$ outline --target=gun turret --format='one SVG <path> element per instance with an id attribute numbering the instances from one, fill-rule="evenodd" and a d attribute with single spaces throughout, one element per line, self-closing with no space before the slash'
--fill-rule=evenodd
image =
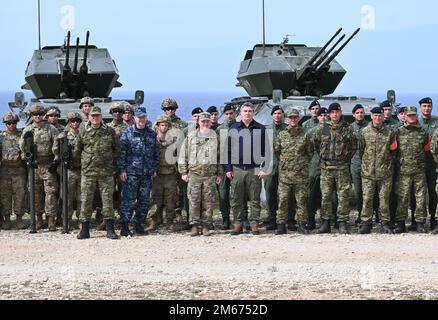
<path id="1" fill-rule="evenodd" d="M 308 61 L 304 68 L 306 68 L 312 66 L 315 61 L 317 60 L 330 44 L 339 34 L 342 30 L 342 28 L 340 28 L 324 46 Z"/>
<path id="2" fill-rule="evenodd" d="M 29 131 L 24 134 L 23 138 L 24 142 L 24 150 L 25 158 L 28 169 L 29 198 L 29 204 L 31 219 L 30 233 L 37 233 L 36 224 L 35 199 L 35 168 L 37 168 L 37 161 L 36 156 L 37 152 L 37 148 L 34 142 L 34 131 Z"/>
<path id="3" fill-rule="evenodd" d="M 74 63 L 73 74 L 76 75 L 78 74 L 78 63 L 79 47 L 80 41 L 79 36 L 76 41 L 76 47 Z"/>
<path id="4" fill-rule="evenodd" d="M 83 81 L 85 81 L 88 73 L 88 69 L 87 62 L 88 55 L 89 39 L 90 33 L 91 32 L 87 31 L 86 39 L 86 43 L 85 47 L 83 63 L 80 69 L 80 74 L 82 82 Z"/>
<path id="5" fill-rule="evenodd" d="M 338 45 L 345 37 L 347 35 L 343 34 L 338 40 L 329 51 L 314 64 L 313 69 L 315 70 L 320 66 L 323 61 L 327 59 L 327 58 Z"/>

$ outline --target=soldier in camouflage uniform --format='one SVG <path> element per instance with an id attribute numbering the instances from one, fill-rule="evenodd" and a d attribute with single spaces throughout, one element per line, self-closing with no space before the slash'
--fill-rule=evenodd
<path id="1" fill-rule="evenodd" d="M 264 181 L 265 185 L 266 199 L 268 218 L 268 223 L 265 230 L 275 230 L 277 227 L 276 223 L 276 219 L 278 207 L 278 188 L 279 182 L 278 163 L 278 159 L 275 153 L 273 159 L 273 167 L 271 172 Z M 272 109 L 271 114 L 273 120 L 272 124 L 266 126 L 266 130 L 272 130 L 273 134 L 273 143 L 276 141 L 277 135 L 288 127 L 284 120 L 284 112 L 282 108 L 277 105 Z"/>
<path id="2" fill-rule="evenodd" d="M 210 106 L 207 110 L 208 114 L 209 112 L 211 116 L 211 122 L 212 124 L 211 129 L 216 131 L 220 125 L 218 122 L 218 118 L 219 114 L 218 110 L 216 106 Z"/>
<path id="3" fill-rule="evenodd" d="M 47 110 L 45 117 L 49 123 L 55 127 L 58 131 L 59 134 L 65 130 L 65 127 L 59 123 L 59 119 L 61 116 L 61 112 L 59 108 L 55 106 L 51 107 L 50 106 Z"/>
<path id="4" fill-rule="evenodd" d="M 199 129 L 189 133 L 183 144 L 178 162 L 178 168 L 183 180 L 188 183 L 188 190 L 191 232 L 191 236 L 195 236 L 199 235 L 199 226 L 202 226 L 202 233 L 205 237 L 209 235 L 209 227 L 213 219 L 213 212 L 216 201 L 216 189 L 215 184 L 220 184 L 223 171 L 220 161 L 219 144 L 219 140 L 215 131 L 211 129 L 210 113 L 202 112 L 199 117 Z"/>
<path id="5" fill-rule="evenodd" d="M 177 101 L 173 99 L 168 98 L 162 101 L 161 107 L 165 114 L 169 119 L 171 124 L 172 130 L 178 131 L 179 130 L 184 131 L 182 130 L 188 126 L 188 124 L 179 118 L 176 114 L 178 107 Z M 184 199 L 187 197 L 187 186 L 179 175 L 177 178 L 177 192 L 175 195 L 175 213 L 178 221 L 180 222 L 182 217 L 182 209 L 184 208 L 188 211 L 188 203 L 185 203 Z M 187 211 L 187 220 L 189 220 L 189 212 Z"/>
<path id="6" fill-rule="evenodd" d="M 435 216 L 437 205 L 437 200 L 436 185 L 437 175 L 436 168 L 437 170 L 437 165 L 435 161 L 431 152 L 426 152 L 426 178 L 428 197 L 427 201 L 428 205 L 428 210 L 430 217 L 430 228 L 435 229 L 437 225 L 436 217 Z M 432 116 L 433 103 L 431 98 L 427 97 L 419 101 L 420 108 L 422 115 L 419 119 L 420 125 L 424 128 L 431 138 L 438 127 L 438 119 Z"/>
<path id="7" fill-rule="evenodd" d="M 90 238 L 90 222 L 92 214 L 93 200 L 97 184 L 98 184 L 103 206 L 102 211 L 103 216 L 106 222 L 107 237 L 111 239 L 119 239 L 114 230 L 114 213 L 113 204 L 114 182 L 115 162 L 118 157 L 120 150 L 120 143 L 114 130 L 107 125 L 103 123 L 102 118 L 101 110 L 98 106 L 94 106 L 91 110 L 90 115 L 90 120 L 85 125 L 81 127 L 77 140 L 74 152 L 74 157 L 81 157 L 81 192 L 82 198 L 80 222 L 81 220 L 81 230 L 77 238 L 82 239 Z"/>
<path id="8" fill-rule="evenodd" d="M 88 120 L 89 122 L 89 116 L 91 108 L 94 106 L 94 101 L 92 98 L 88 97 L 85 97 L 81 99 L 81 102 L 79 107 L 82 112 L 82 115 L 81 115 L 84 125 Z"/>
<path id="9" fill-rule="evenodd" d="M 56 175 L 57 165 L 59 164 L 55 161 L 56 151 L 56 139 L 58 132 L 56 128 L 50 124 L 43 121 L 45 110 L 41 104 L 35 103 L 29 109 L 33 122 L 24 129 L 20 141 L 20 148 L 24 154 L 26 149 L 25 142 L 26 138 L 33 133 L 34 138 L 34 142 L 37 148 L 37 152 L 36 157 L 38 166 L 35 170 L 35 209 L 37 216 L 37 229 L 43 229 L 43 220 L 42 216 L 45 211 L 48 222 L 49 231 L 56 231 L 55 219 L 57 215 L 58 207 L 58 200 L 57 198 L 59 186 Z"/>
<path id="10" fill-rule="evenodd" d="M 434 135 L 433 133 L 432 139 L 430 144 L 431 150 L 431 152 L 434 158 L 435 162 L 438 162 L 438 130 L 435 130 Z M 438 226 L 434 227 L 433 230 L 431 226 L 432 234 L 437 235 L 438 233 Z M 438 183 L 436 186 L 436 191 L 438 194 Z"/>
<path id="11" fill-rule="evenodd" d="M 145 107 L 138 107 L 135 113 L 135 124 L 127 129 L 122 135 L 120 139 L 121 152 L 117 163 L 120 174 L 120 179 L 123 183 L 123 189 L 122 202 L 120 210 L 121 220 L 121 236 L 132 236 L 129 226 L 134 208 L 136 203 L 134 230 L 136 234 L 141 235 L 145 234 L 142 223 L 146 216 L 149 209 L 150 197 L 152 182 L 152 176 L 157 174 L 160 160 L 159 147 L 156 137 L 156 133 L 147 126 L 147 115 Z"/>
<path id="12" fill-rule="evenodd" d="M 389 202 L 392 180 L 388 178 L 388 173 L 393 173 L 393 160 L 397 146 L 395 138 L 395 132 L 383 124 L 383 111 L 381 107 L 376 107 L 371 110 L 372 123 L 361 131 L 360 136 L 360 149 L 359 154 L 362 160 L 362 182 L 363 196 L 362 223 L 358 233 L 363 234 L 370 234 L 372 227 L 372 222 L 374 203 L 377 194 L 379 198 L 379 205 L 380 219 L 382 224 L 381 233 L 393 234 L 390 224 Z"/>
<path id="13" fill-rule="evenodd" d="M 69 145 L 71 149 L 71 155 L 70 164 L 68 168 L 68 208 L 69 224 L 73 229 L 77 225 L 73 225 L 72 221 L 74 209 L 76 208 L 76 216 L 78 220 L 80 216 L 81 202 L 81 159 L 74 154 L 80 127 L 82 122 L 82 118 L 80 114 L 76 112 L 70 112 L 67 116 L 67 131 L 62 133 L 58 137 L 58 139 L 63 139 L 66 134 Z"/>
<path id="14" fill-rule="evenodd" d="M 220 211 L 223 221 L 222 229 L 226 230 L 230 229 L 231 224 L 230 217 L 230 180 L 226 178 L 225 174 L 224 174 L 219 185 L 219 205 Z M 219 136 L 221 146 L 225 145 L 226 140 L 230 126 L 236 122 L 236 116 L 234 108 L 231 104 L 227 104 L 224 108 L 223 112 L 226 120 L 215 130 Z M 222 160 L 224 157 L 222 154 Z"/>
<path id="15" fill-rule="evenodd" d="M 24 157 L 20 149 L 19 142 L 22 132 L 16 128 L 19 120 L 18 116 L 12 112 L 7 112 L 3 118 L 3 122 L 6 126 L 6 130 L 0 134 L 0 150 L 1 154 L 0 183 L 2 187 L 2 191 L 0 194 L 1 210 L 4 220 L 3 229 L 7 230 L 11 229 L 11 223 L 10 218 L 13 211 L 16 216 L 16 229 L 25 229 L 22 219 L 25 209 L 26 170 L 26 166 L 24 161 Z"/>
<path id="16" fill-rule="evenodd" d="M 307 234 L 306 224 L 308 219 L 307 211 L 308 183 L 309 178 L 308 174 L 310 161 L 313 156 L 313 144 L 309 135 L 299 125 L 299 111 L 291 108 L 287 113 L 288 121 L 288 125 L 287 129 L 280 132 L 275 140 L 275 152 L 278 158 L 279 182 L 278 190 L 279 204 L 277 216 L 277 226 L 276 235 L 286 234 L 286 224 L 291 200 L 291 196 L 296 198 L 298 229 L 300 233 Z"/>
<path id="17" fill-rule="evenodd" d="M 319 156 L 315 150 L 314 156 L 311 161 L 309 168 L 309 188 L 308 211 L 309 219 L 308 226 L 310 230 L 315 229 L 315 217 L 318 206 L 321 200 L 320 181 L 320 173 L 321 175 L 319 160 Z M 302 126 L 305 131 L 308 132 L 313 131 L 311 134 L 313 137 L 314 130 L 320 122 L 318 118 L 318 113 L 321 109 L 320 105 L 318 100 L 314 100 L 309 107 L 311 118 L 304 122 Z"/>
<path id="18" fill-rule="evenodd" d="M 134 124 L 134 112 L 135 112 L 134 108 L 131 104 L 127 103 L 124 105 L 123 122 L 126 127 L 129 127 Z"/>
<path id="19" fill-rule="evenodd" d="M 357 222 L 360 223 L 360 220 L 363 203 L 362 189 L 361 170 L 361 159 L 359 153 L 359 148 L 357 148 L 357 151 L 353 157 L 351 163 L 351 172 L 353 183 L 355 198 L 356 206 L 358 213 L 358 217 Z M 360 134 L 362 129 L 368 126 L 369 122 L 365 120 L 365 112 L 364 108 L 361 104 L 357 104 L 352 110 L 353 116 L 355 119 L 354 123 L 351 125 L 354 131 L 355 136 L 358 144 L 360 140 Z"/>
<path id="20" fill-rule="evenodd" d="M 174 222 L 175 216 L 175 196 L 177 189 L 177 178 L 176 149 L 178 144 L 177 140 L 178 138 L 171 129 L 171 125 L 169 119 L 165 116 L 161 116 L 156 120 L 157 132 L 157 140 L 160 150 L 160 163 L 157 175 L 153 179 L 151 201 L 151 208 L 149 212 L 149 218 L 151 219 L 151 223 L 148 229 L 150 231 L 156 230 L 160 223 L 163 222 L 163 211 L 165 210 L 166 213 L 164 222 L 167 224 L 170 231 L 176 231 Z"/>
<path id="21" fill-rule="evenodd" d="M 318 126 L 315 132 L 314 139 L 315 147 L 320 155 L 321 163 L 321 180 L 322 202 L 321 215 L 322 223 L 317 233 L 331 233 L 330 220 L 332 213 L 332 195 L 336 187 L 338 201 L 339 202 L 337 215 L 339 223 L 339 232 L 345 234 L 349 233 L 348 227 L 349 213 L 349 198 L 351 187 L 350 164 L 352 158 L 356 150 L 357 144 L 353 129 L 349 124 L 342 120 L 342 115 L 341 106 L 337 103 L 332 103 L 329 107 L 328 111 L 330 116 L 330 121 Z"/>
<path id="22" fill-rule="evenodd" d="M 427 217 L 426 208 L 426 175 L 425 171 L 426 161 L 426 152 L 430 151 L 429 135 L 417 121 L 417 107 L 410 106 L 406 108 L 406 124 L 397 130 L 398 157 L 400 161 L 400 177 L 398 189 L 399 200 L 396 221 L 397 224 L 394 233 L 401 233 L 406 232 L 406 228 L 405 224 L 411 192 L 415 192 L 416 204 L 415 218 L 417 222 L 417 231 L 422 233 L 426 232 L 424 225 Z"/>

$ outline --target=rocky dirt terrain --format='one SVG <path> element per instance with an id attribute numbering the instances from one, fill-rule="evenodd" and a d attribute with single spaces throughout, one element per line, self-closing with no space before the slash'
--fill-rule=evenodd
<path id="1" fill-rule="evenodd" d="M 429 234 L 381 235 L 377 233 L 365 236 L 356 234 L 346 236 L 334 233 L 330 235 L 300 235 L 293 233 L 283 236 L 276 236 L 271 233 L 264 233 L 260 236 L 245 234 L 234 237 L 223 231 L 213 231 L 212 236 L 191 238 L 187 232 L 170 234 L 165 231 L 142 237 L 135 237 L 112 241 L 105 238 L 105 232 L 92 231 L 92 239 L 83 241 L 76 240 L 76 232 L 66 235 L 44 232 L 32 236 L 26 231 L 2 231 L 0 233 L 0 299 L 438 299 L 438 260 L 437 237 Z"/>

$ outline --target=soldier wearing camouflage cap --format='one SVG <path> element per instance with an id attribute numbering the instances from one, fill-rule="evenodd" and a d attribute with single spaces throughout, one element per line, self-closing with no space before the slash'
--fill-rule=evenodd
<path id="1" fill-rule="evenodd" d="M 35 104 L 30 107 L 30 110 L 33 122 L 24 129 L 20 141 L 20 149 L 24 154 L 27 148 L 26 143 L 28 137 L 33 135 L 37 151 L 36 158 L 38 162 L 38 166 L 35 170 L 35 209 L 37 216 L 37 229 L 43 229 L 43 213 L 45 212 L 48 222 L 49 231 L 56 231 L 55 219 L 58 211 L 58 181 L 56 176 L 56 172 L 58 163 L 55 159 L 58 155 L 56 148 L 56 140 L 58 132 L 54 126 L 47 122 L 43 121 L 45 112 L 44 107 L 40 104 Z M 44 202 L 44 208 L 42 205 Z"/>
<path id="2" fill-rule="evenodd" d="M 212 223 L 213 215 L 216 199 L 216 185 L 220 184 L 223 173 L 223 169 L 220 163 L 219 139 L 215 131 L 211 129 L 211 115 L 207 112 L 203 112 L 199 114 L 199 128 L 189 133 L 183 144 L 178 162 L 178 168 L 183 180 L 188 183 L 189 206 L 190 216 L 191 236 L 195 236 L 199 235 L 199 229 L 202 225 L 202 233 L 205 237 L 209 235 L 209 227 Z"/>
<path id="3" fill-rule="evenodd" d="M 83 122 L 85 122 L 89 120 L 89 115 L 91 108 L 95 105 L 93 99 L 89 97 L 85 97 L 81 99 L 81 102 L 79 108 L 82 112 L 82 118 Z"/>
<path id="4" fill-rule="evenodd" d="M 281 235 L 287 233 L 286 226 L 291 197 L 296 198 L 298 229 L 300 233 L 307 234 L 306 224 L 308 219 L 307 211 L 309 170 L 309 164 L 314 152 L 313 144 L 309 134 L 303 128 L 299 126 L 300 114 L 297 109 L 291 108 L 287 111 L 288 128 L 278 133 L 274 147 L 278 160 L 279 176 L 278 194 L 279 202 L 278 211 L 276 217 L 277 227 L 276 234 Z"/>
<path id="5" fill-rule="evenodd" d="M 23 155 L 20 149 L 19 142 L 22 131 L 17 129 L 17 125 L 19 118 L 14 112 L 8 112 L 3 117 L 3 122 L 6 126 L 6 130 L 0 133 L 0 158 L 1 162 L 0 173 L 0 183 L 2 187 L 2 192 L 0 193 L 1 213 L 4 219 L 3 229 L 7 230 L 11 228 L 11 222 L 10 217 L 13 211 L 16 215 L 16 229 L 22 229 L 25 227 L 22 220 L 25 209 L 26 170 L 25 162 L 23 160 Z"/>
<path id="6" fill-rule="evenodd" d="M 422 233 L 426 232 L 425 225 L 427 215 L 426 208 L 427 185 L 426 184 L 426 153 L 430 151 L 429 135 L 423 127 L 419 123 L 417 117 L 417 108 L 414 106 L 409 106 L 405 108 L 406 118 L 406 123 L 398 129 L 396 134 L 398 149 L 398 157 L 400 160 L 400 173 L 398 189 L 398 207 L 396 217 L 396 227 L 393 233 L 401 233 L 406 232 L 405 220 L 407 219 L 409 202 L 412 188 L 415 195 L 416 201 L 415 220 L 417 224 L 416 231 Z"/>

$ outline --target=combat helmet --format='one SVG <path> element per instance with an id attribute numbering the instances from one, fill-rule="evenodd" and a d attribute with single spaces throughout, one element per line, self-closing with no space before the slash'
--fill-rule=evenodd
<path id="1" fill-rule="evenodd" d="M 46 116 L 47 117 L 51 115 L 57 115 L 59 117 L 61 116 L 61 112 L 59 108 L 56 106 L 52 106 L 47 109 Z"/>
<path id="2" fill-rule="evenodd" d="M 118 109 L 123 110 L 121 111 L 125 111 L 125 103 L 118 101 L 114 101 L 116 102 L 112 102 L 112 103 L 109 110 L 110 114 L 112 114 L 113 110 Z"/>
<path id="3" fill-rule="evenodd" d="M 94 106 L 94 100 L 92 98 L 88 97 L 85 97 L 81 99 L 81 102 L 79 108 L 82 109 L 82 105 L 85 104 L 91 104 L 89 105 Z"/>
<path id="4" fill-rule="evenodd" d="M 161 105 L 161 109 L 163 110 L 167 108 L 173 108 L 177 109 L 178 107 L 177 100 L 168 98 L 164 100 Z"/>
<path id="5" fill-rule="evenodd" d="M 166 116 L 164 115 L 162 115 L 158 117 L 156 123 L 158 125 L 163 122 L 167 122 L 170 126 L 171 122 L 170 119 Z"/>
<path id="6" fill-rule="evenodd" d="M 18 123 L 19 121 L 19 119 L 18 115 L 12 112 L 9 112 L 5 114 L 3 118 L 3 123 L 14 122 Z"/>
<path id="7" fill-rule="evenodd" d="M 125 103 L 124 108 L 125 113 L 128 112 L 135 113 L 135 110 L 133 106 L 129 103 Z"/>
<path id="8" fill-rule="evenodd" d="M 67 122 L 69 122 L 73 120 L 77 119 L 81 121 L 82 121 L 81 115 L 79 113 L 75 112 L 69 112 L 67 115 Z"/>
<path id="9" fill-rule="evenodd" d="M 44 107 L 41 103 L 37 102 L 37 103 L 32 104 L 30 108 L 29 107 L 29 112 L 30 114 L 34 114 L 38 113 L 45 114 L 46 111 Z"/>

